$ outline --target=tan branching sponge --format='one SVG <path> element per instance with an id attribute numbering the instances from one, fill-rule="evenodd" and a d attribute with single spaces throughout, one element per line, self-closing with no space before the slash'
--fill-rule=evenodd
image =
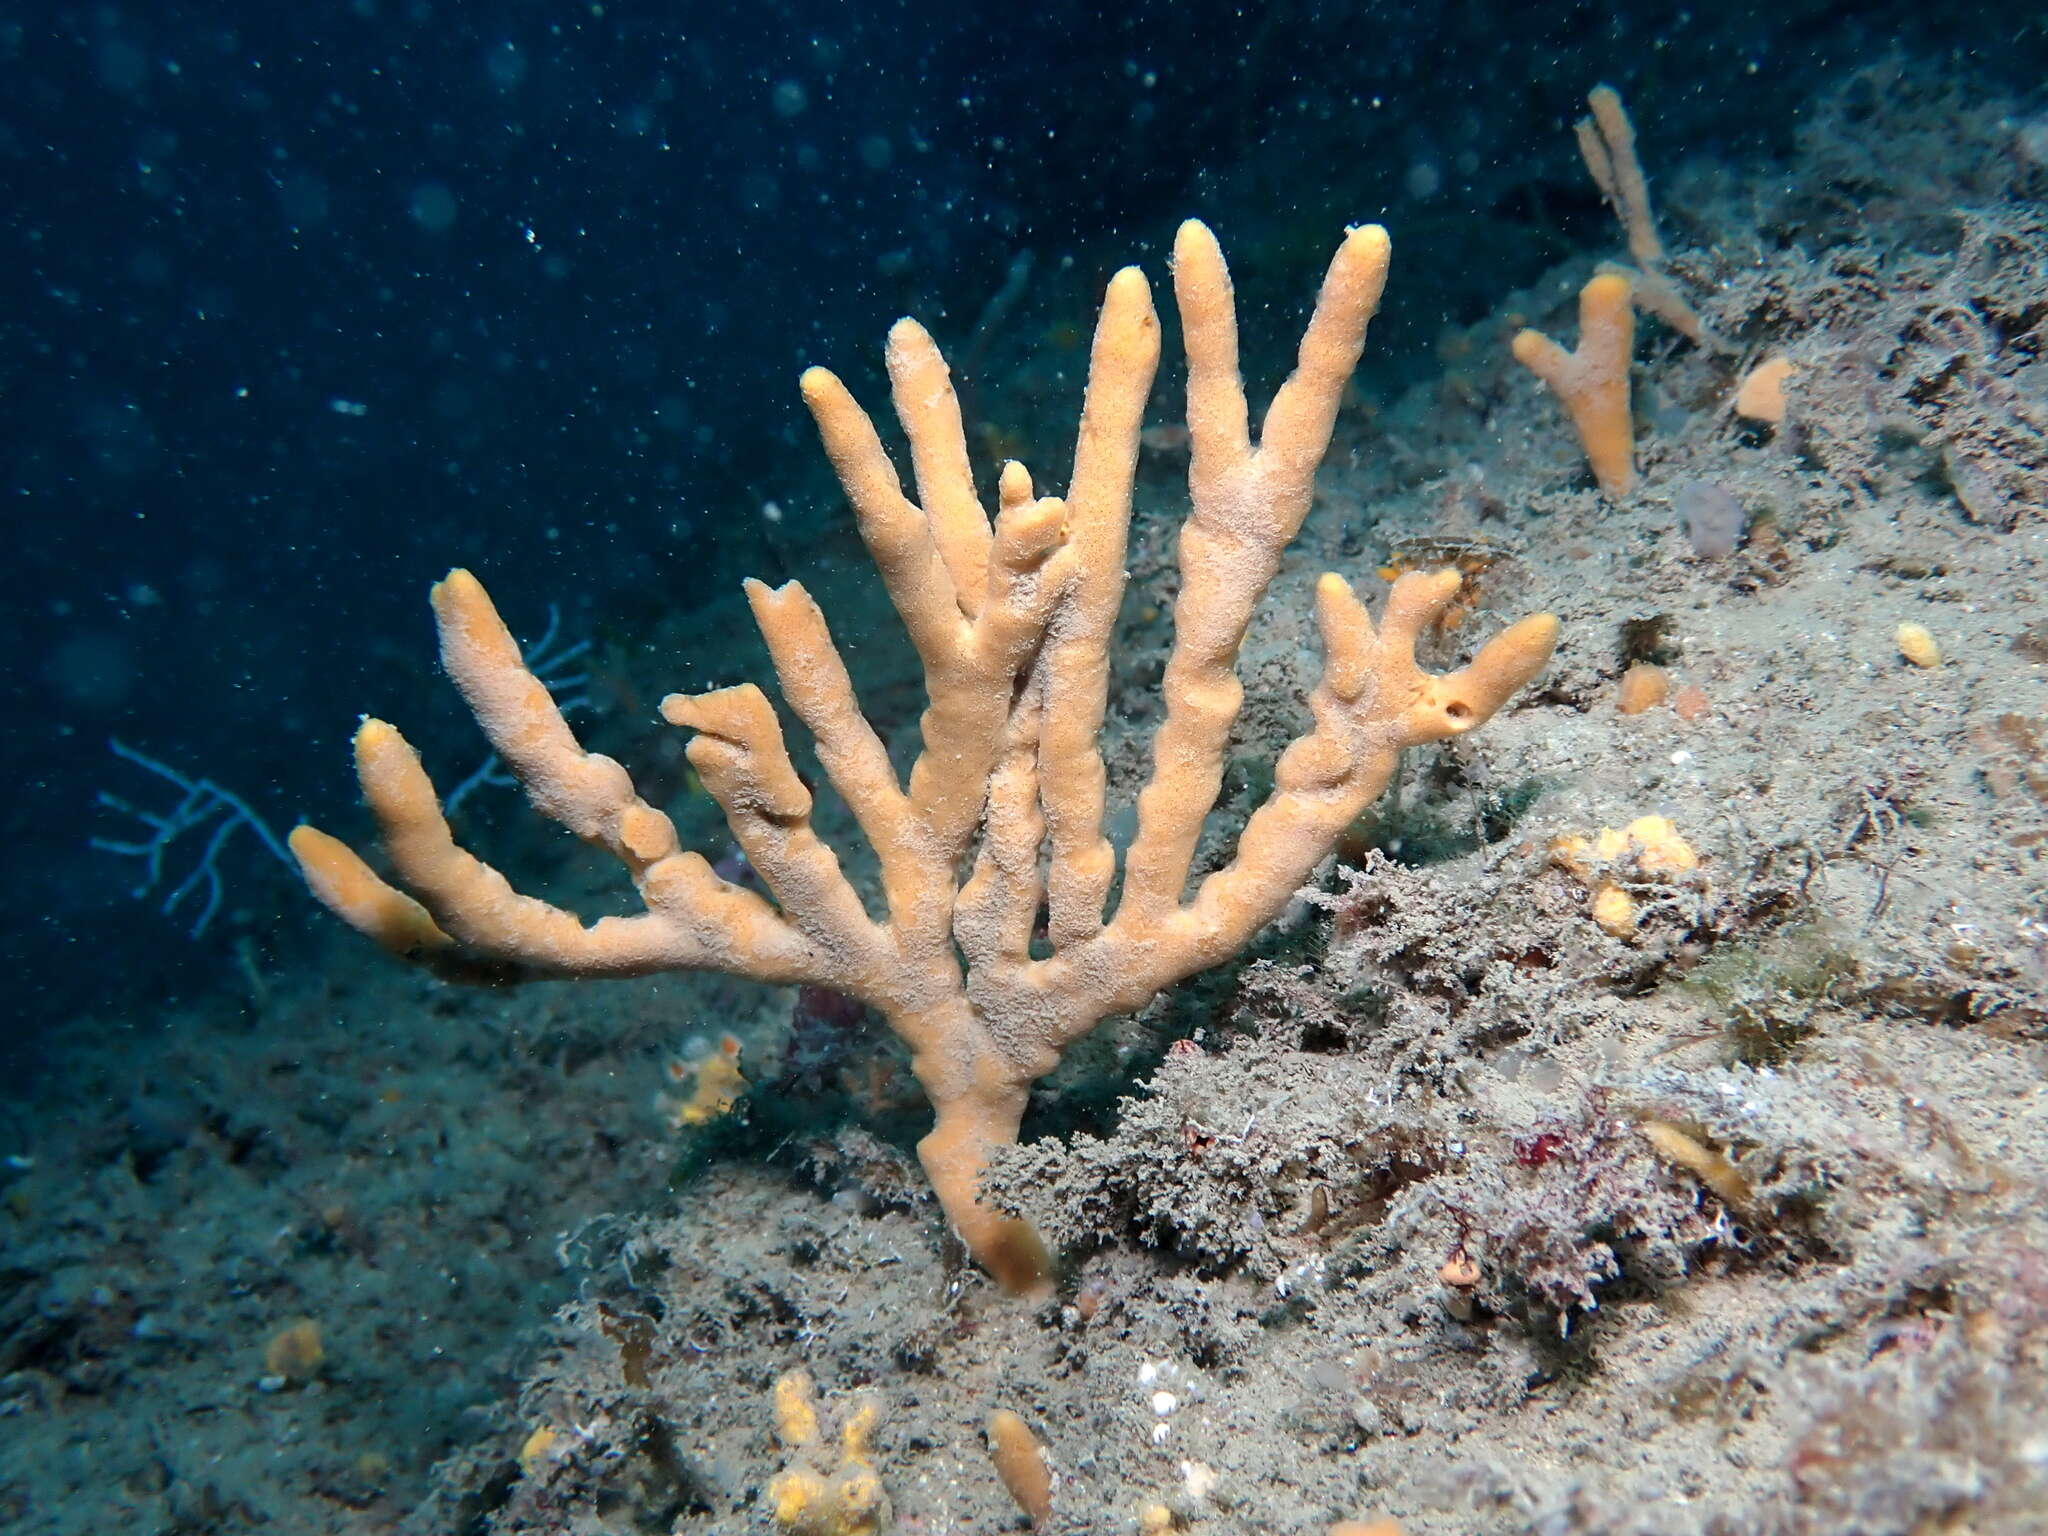
<path id="1" fill-rule="evenodd" d="M 1602 266 L 1632 281 L 1632 301 L 1695 342 L 1720 344 L 1706 332 L 1703 322 L 1665 272 L 1666 251 L 1655 226 L 1646 179 L 1636 152 L 1634 127 L 1617 91 L 1602 83 L 1588 94 L 1589 116 L 1579 119 L 1574 128 L 1583 160 L 1622 227 L 1636 268 Z"/>
<path id="2" fill-rule="evenodd" d="M 1634 340 L 1634 322 L 1629 279 L 1617 272 L 1602 272 L 1591 279 L 1580 292 L 1580 344 L 1572 353 L 1533 329 L 1523 329 L 1513 338 L 1512 355 L 1540 378 L 1564 403 L 1601 490 L 1614 498 L 1628 494 L 1635 482 L 1629 372 Z"/>
<path id="3" fill-rule="evenodd" d="M 1662 264 L 1666 253 L 1654 223 L 1646 181 L 1636 152 L 1634 127 L 1616 89 L 1602 83 L 1588 93 L 1589 116 L 1577 120 L 1575 130 L 1581 153 L 1591 175 L 1622 225 L 1632 257 L 1645 268 Z"/>
<path id="4" fill-rule="evenodd" d="M 816 604 L 801 584 L 746 586 L 790 709 L 812 733 L 823 768 L 874 849 L 881 871 L 880 912 L 871 914 L 811 825 L 812 794 L 791 764 L 774 707 L 753 684 L 664 700 L 663 716 L 694 733 L 686 754 L 773 900 L 721 879 L 611 759 L 582 750 L 472 575 L 455 570 L 432 593 L 445 667 L 536 808 L 619 859 L 635 880 L 646 910 L 591 923 L 513 890 L 500 873 L 457 846 L 418 757 L 391 726 L 371 720 L 356 735 L 357 769 L 405 897 L 342 844 L 304 827 L 291 840 L 316 895 L 384 947 L 458 977 L 635 975 L 689 967 L 835 989 L 875 1007 L 908 1046 L 936 1120 L 918 1150 L 944 1210 L 978 1260 L 1013 1290 L 1045 1284 L 1049 1261 L 1033 1229 L 978 1202 L 977 1186 L 992 1149 L 1015 1140 L 1031 1085 L 1096 1024 L 1239 952 L 1284 906 L 1394 772 L 1401 749 L 1477 728 L 1545 664 L 1557 630 L 1548 614 L 1520 620 L 1449 676 L 1420 671 L 1414 645 L 1461 585 L 1455 571 L 1401 576 L 1376 627 L 1344 579 L 1323 575 L 1313 600 L 1326 658 L 1309 732 L 1287 748 L 1229 863 L 1192 883 L 1196 846 L 1223 779 L 1226 747 L 1243 699 L 1235 662 L 1252 615 L 1311 505 L 1315 474 L 1387 275 L 1389 239 L 1378 226 L 1351 230 L 1331 264 L 1293 371 L 1255 436 L 1239 370 L 1233 288 L 1215 237 L 1192 221 L 1177 236 L 1172 273 L 1188 352 L 1191 514 L 1179 537 L 1181 579 L 1160 726 L 1114 913 L 1105 911 L 1119 863 L 1105 832 L 1104 723 L 1143 412 L 1160 356 L 1160 326 L 1144 274 L 1129 267 L 1111 280 L 1095 335 L 1068 496 L 1041 497 L 1021 464 L 1003 466 L 993 519 L 976 499 L 957 399 L 937 346 L 913 320 L 893 327 L 886 358 L 917 489 L 907 495 L 871 421 L 832 373 L 810 369 L 801 390 L 926 675 L 922 754 L 901 783 Z"/>

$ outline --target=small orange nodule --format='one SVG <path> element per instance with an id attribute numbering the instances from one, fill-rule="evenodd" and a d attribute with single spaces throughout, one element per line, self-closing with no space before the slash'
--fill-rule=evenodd
<path id="1" fill-rule="evenodd" d="M 1477 1261 L 1462 1248 L 1453 1253 L 1439 1270 L 1439 1281 L 1446 1286 L 1462 1289 L 1468 1289 L 1478 1286 L 1482 1277 L 1481 1268 Z"/>
<path id="2" fill-rule="evenodd" d="M 1914 665 L 1923 669 L 1933 669 L 1941 664 L 1942 657 L 1938 643 L 1924 626 L 1911 622 L 1899 624 L 1895 632 L 1895 642 L 1902 657 Z"/>
<path id="3" fill-rule="evenodd" d="M 1620 681 L 1617 702 L 1619 713 L 1628 716 L 1638 715 L 1663 703 L 1671 690 L 1669 676 L 1663 669 L 1650 663 L 1638 662 L 1627 668 Z"/>
<path id="4" fill-rule="evenodd" d="M 1733 411 L 1746 419 L 1774 426 L 1782 425 L 1788 412 L 1784 386 L 1795 370 L 1790 360 L 1782 356 L 1775 356 L 1758 363 L 1742 380 L 1732 402 Z"/>
<path id="5" fill-rule="evenodd" d="M 1613 937 L 1627 939 L 1634 936 L 1638 927 L 1636 903 L 1628 892 L 1610 881 L 1603 881 L 1594 889 L 1590 909 L 1594 922 Z"/>
<path id="6" fill-rule="evenodd" d="M 295 1382 L 309 1381 L 319 1370 L 325 1359 L 319 1322 L 307 1317 L 298 1319 L 275 1332 L 266 1343 L 264 1354 L 265 1375 Z"/>
<path id="7" fill-rule="evenodd" d="M 986 1429 L 991 1457 L 1003 1484 L 1036 1531 L 1043 1528 L 1051 1518 L 1053 1483 L 1042 1445 L 1021 1416 L 1004 1408 L 991 1413 Z"/>
<path id="8" fill-rule="evenodd" d="M 561 1432 L 550 1426 L 542 1425 L 531 1431 L 522 1443 L 516 1456 L 523 1475 L 532 1476 L 545 1466 L 562 1444 L 564 1438 Z"/>

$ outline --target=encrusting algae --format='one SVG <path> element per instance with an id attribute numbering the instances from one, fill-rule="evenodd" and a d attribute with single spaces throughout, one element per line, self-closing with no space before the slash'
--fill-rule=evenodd
<path id="1" fill-rule="evenodd" d="M 664 1092 L 656 1094 L 656 1108 L 673 1130 L 704 1126 L 728 1114 L 750 1086 L 740 1070 L 741 1041 L 729 1034 L 722 1036 L 715 1047 L 671 1059 L 665 1068 L 671 1081 L 679 1087 L 687 1084 L 689 1091 L 680 1096 Z"/>
<path id="2" fill-rule="evenodd" d="M 774 1385 L 772 1396 L 776 1439 L 794 1457 L 791 1465 L 768 1483 L 768 1509 L 777 1526 L 794 1536 L 874 1536 L 888 1526 L 891 1507 L 872 1459 L 872 1436 L 881 1414 L 872 1397 L 857 1397 L 841 1423 L 837 1464 L 828 1474 L 817 1466 L 822 1435 L 813 1378 L 799 1368 L 784 1374 Z"/>
<path id="3" fill-rule="evenodd" d="M 1550 849 L 1551 859 L 1591 888 L 1590 912 L 1595 922 L 1611 936 L 1626 940 L 1636 936 L 1639 909 L 1625 882 L 1668 881 L 1698 868 L 1698 855 L 1667 818 L 1651 815 L 1635 819 L 1623 831 L 1604 827 L 1594 839 L 1574 834 L 1556 839 Z"/>

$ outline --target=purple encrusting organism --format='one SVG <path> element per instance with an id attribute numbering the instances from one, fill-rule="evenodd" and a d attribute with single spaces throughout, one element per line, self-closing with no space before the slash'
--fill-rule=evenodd
<path id="1" fill-rule="evenodd" d="M 1695 479 L 1687 482 L 1678 491 L 1676 505 L 1688 539 L 1695 554 L 1702 558 L 1724 558 L 1732 554 L 1740 544 L 1746 523 L 1745 509 L 1727 490 L 1712 481 Z"/>

